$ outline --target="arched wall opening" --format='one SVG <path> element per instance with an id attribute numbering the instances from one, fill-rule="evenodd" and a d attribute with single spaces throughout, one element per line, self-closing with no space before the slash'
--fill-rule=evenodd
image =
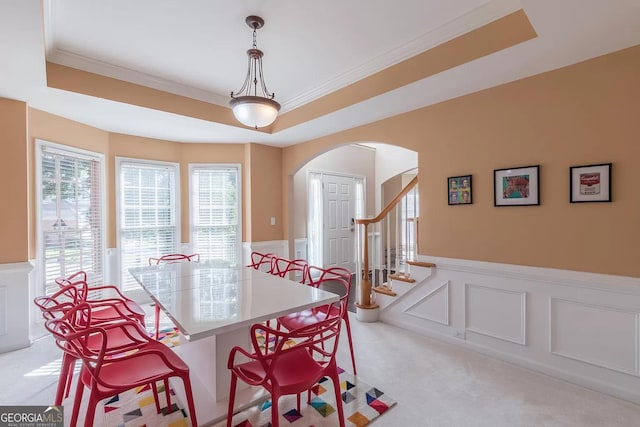
<path id="1" fill-rule="evenodd" d="M 359 142 L 337 144 L 331 147 L 324 147 L 299 159 L 294 167 L 287 172 L 283 166 L 283 172 L 287 174 L 285 181 L 287 185 L 283 190 L 287 201 L 283 210 L 287 213 L 289 220 L 286 227 L 289 250 L 289 256 L 294 258 L 306 257 L 309 234 L 308 223 L 309 195 L 309 176 L 319 174 L 344 176 L 365 180 L 364 207 L 361 217 L 373 217 L 380 211 L 382 203 L 381 188 L 383 182 L 410 169 L 418 169 L 418 153 L 405 148 L 381 142 L 361 141 Z"/>

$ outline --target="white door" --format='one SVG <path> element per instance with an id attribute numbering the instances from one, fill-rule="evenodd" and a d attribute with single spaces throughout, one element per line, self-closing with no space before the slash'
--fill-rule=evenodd
<path id="1" fill-rule="evenodd" d="M 324 267 L 343 267 L 353 271 L 355 267 L 354 260 L 354 228 L 352 223 L 355 213 L 354 178 L 346 176 L 323 174 L 324 202 Z"/>

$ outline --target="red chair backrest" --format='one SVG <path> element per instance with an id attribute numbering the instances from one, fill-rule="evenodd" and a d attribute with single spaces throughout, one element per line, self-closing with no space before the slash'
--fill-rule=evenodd
<path id="1" fill-rule="evenodd" d="M 149 259 L 149 265 L 158 265 L 164 263 L 191 262 L 200 262 L 200 255 L 196 253 L 188 255 L 186 254 L 175 254 L 169 254 L 158 257 L 159 258 L 151 257 Z"/>
<path id="2" fill-rule="evenodd" d="M 39 307 L 45 320 L 53 319 L 62 317 L 67 312 L 78 304 L 80 300 L 77 294 L 78 292 L 76 286 L 72 284 L 63 287 L 55 293 L 49 296 L 40 296 L 33 299 L 35 305 Z"/>
<path id="3" fill-rule="evenodd" d="M 278 258 L 276 254 L 272 253 L 263 253 L 252 251 L 250 258 L 252 262 L 246 266 L 252 268 L 270 273 L 273 272 L 275 260 Z"/>
<path id="4" fill-rule="evenodd" d="M 300 272 L 301 276 L 299 282 L 304 284 L 308 283 L 308 270 L 309 266 L 307 261 L 303 259 L 298 259 L 290 260 L 285 258 L 277 257 L 273 261 L 271 274 L 276 275 L 283 278 L 288 277 L 289 273 Z"/>
<path id="5" fill-rule="evenodd" d="M 75 295 L 72 295 L 71 292 L 67 292 L 67 296 L 71 298 L 75 298 L 76 303 L 84 301 L 88 298 L 89 288 L 87 280 L 87 273 L 81 270 L 67 277 L 62 277 L 55 279 L 55 282 L 61 289 L 66 288 L 70 285 L 76 286 L 76 291 Z"/>
<path id="6" fill-rule="evenodd" d="M 335 359 L 342 320 L 341 316 L 335 316 L 314 324 L 299 328 L 292 331 L 284 332 L 269 328 L 269 335 L 275 337 L 275 343 L 272 350 L 260 346 L 258 341 L 259 331 L 266 327 L 261 324 L 254 324 L 251 329 L 251 337 L 254 350 L 262 367 L 266 373 L 264 383 L 271 380 L 272 372 L 278 368 L 283 363 L 290 375 L 297 375 L 304 376 L 306 372 L 296 372 L 296 359 L 303 358 L 313 358 L 317 364 L 323 367 Z M 341 310 L 346 310 L 346 304 L 342 303 Z M 295 345 L 290 344 L 295 341 Z"/>
<path id="7" fill-rule="evenodd" d="M 81 359 L 86 362 L 85 365 L 93 374 L 100 370 L 108 349 L 107 332 L 101 326 L 85 326 L 90 324 L 91 316 L 91 309 L 88 303 L 83 303 L 74 307 L 59 318 L 50 319 L 45 322 L 45 328 L 52 334 L 58 347 L 72 356 Z M 81 324 L 77 324 L 77 319 L 87 319 L 89 323 Z M 129 323 L 134 324 L 134 322 L 121 322 L 122 327 Z M 90 342 L 89 337 L 92 338 Z"/>
<path id="8" fill-rule="evenodd" d="M 348 269 L 340 267 L 331 267 L 326 269 L 314 266 L 309 266 L 308 271 L 308 276 L 310 281 L 308 285 L 332 292 L 337 293 L 342 297 L 340 301 L 347 305 L 350 297 L 352 280 L 352 274 Z M 332 306 L 331 312 L 336 313 L 336 302 Z M 346 314 L 346 309 L 342 314 Z M 326 314 L 330 314 L 328 310 Z"/>
<path id="9" fill-rule="evenodd" d="M 81 282 L 88 282 L 87 277 L 87 273 L 81 270 L 67 277 L 62 277 L 55 279 L 55 283 L 62 287 L 72 283 L 83 281 Z"/>

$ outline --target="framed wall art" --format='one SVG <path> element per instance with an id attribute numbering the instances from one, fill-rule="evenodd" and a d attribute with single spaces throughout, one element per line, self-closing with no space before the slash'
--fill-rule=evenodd
<path id="1" fill-rule="evenodd" d="M 539 165 L 531 166 L 500 169 L 494 170 L 494 206 L 516 206 L 539 205 L 540 201 L 539 188 L 540 188 L 539 171 Z"/>
<path id="2" fill-rule="evenodd" d="M 611 202 L 611 188 L 612 182 L 611 178 L 612 170 L 612 163 L 578 166 L 570 167 L 570 203 L 593 202 Z"/>
<path id="3" fill-rule="evenodd" d="M 447 183 L 448 205 L 457 205 L 472 204 L 472 175 L 462 175 L 464 176 L 447 177 Z"/>

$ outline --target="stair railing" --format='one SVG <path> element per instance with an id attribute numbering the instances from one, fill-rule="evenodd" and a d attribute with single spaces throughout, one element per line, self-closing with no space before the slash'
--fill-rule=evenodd
<path id="1" fill-rule="evenodd" d="M 406 276 L 410 274 L 408 260 L 414 260 L 417 254 L 418 220 L 418 178 L 416 175 L 376 217 L 356 219 L 356 255 L 357 287 L 358 295 L 356 306 L 363 309 L 371 309 L 379 307 L 375 301 L 375 292 L 392 293 L 391 288 L 384 283 L 389 281 L 388 277 L 392 272 Z M 392 226 L 395 231 L 395 238 L 392 246 L 391 232 Z M 383 247 L 387 249 L 383 255 Z M 393 212 L 396 218 L 391 218 Z"/>

